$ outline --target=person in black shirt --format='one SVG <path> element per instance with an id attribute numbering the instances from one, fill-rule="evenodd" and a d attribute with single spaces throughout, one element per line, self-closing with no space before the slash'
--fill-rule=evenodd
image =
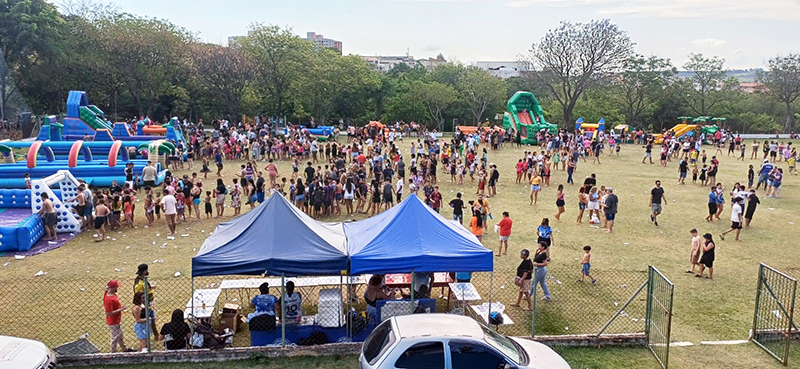
<path id="1" fill-rule="evenodd" d="M 685 184 L 685 180 L 687 176 L 688 170 L 688 164 L 686 160 L 687 159 L 681 159 L 681 160 L 679 164 L 679 177 L 678 184 L 681 185 Z"/>
<path id="2" fill-rule="evenodd" d="M 306 177 L 306 183 L 310 183 L 313 181 L 315 173 L 315 169 L 313 167 L 311 162 L 308 162 L 307 165 L 306 169 L 304 170 Z"/>
<path id="3" fill-rule="evenodd" d="M 456 199 L 451 200 L 449 203 L 450 206 L 453 210 L 453 214 L 454 220 L 460 222 L 458 223 L 463 224 L 463 209 L 465 208 L 464 203 L 462 199 L 462 195 L 460 192 L 456 194 Z"/>
<path id="4" fill-rule="evenodd" d="M 589 195 L 591 188 L 596 186 L 597 181 L 596 180 L 596 174 L 592 173 L 590 176 L 585 179 L 583 185 L 585 188 L 585 193 Z"/>
<path id="5" fill-rule="evenodd" d="M 745 221 L 745 227 L 748 228 L 752 219 L 755 211 L 760 201 L 756 194 L 756 190 L 752 189 L 751 188 L 750 193 L 747 197 L 747 205 L 744 217 Z"/>
<path id="6" fill-rule="evenodd" d="M 662 200 L 667 200 L 664 196 L 664 190 L 661 186 L 661 182 L 659 180 L 655 181 L 655 186 L 651 191 L 650 203 L 652 211 L 650 218 L 653 223 L 658 226 L 657 220 L 657 216 L 662 212 Z"/>
<path id="7" fill-rule="evenodd" d="M 551 299 L 550 293 L 546 281 L 547 271 L 547 267 L 549 260 L 547 249 L 547 244 L 544 242 L 540 242 L 533 260 L 533 264 L 535 268 L 535 279 L 532 287 L 531 296 L 533 296 L 535 287 L 536 284 L 540 284 L 545 295 L 544 299 L 549 302 Z"/>
<path id="8" fill-rule="evenodd" d="M 264 190 L 265 180 L 262 175 L 261 171 L 257 172 L 257 179 L 255 185 L 256 201 L 260 202 L 258 203 L 263 203 L 265 200 L 265 195 Z"/>
<path id="9" fill-rule="evenodd" d="M 179 309 L 175 309 L 172 314 L 172 318 L 170 322 L 163 325 L 159 336 L 159 340 L 163 340 L 165 345 L 166 350 L 178 350 L 187 349 L 188 344 L 190 337 L 191 331 L 188 325 L 184 320 L 184 312 Z"/>
<path id="10" fill-rule="evenodd" d="M 530 295 L 531 291 L 531 281 L 534 267 L 533 263 L 529 258 L 529 251 L 526 249 L 521 249 L 520 256 L 522 260 L 517 269 L 517 274 L 515 279 L 515 283 L 519 288 L 518 300 L 511 306 L 519 307 L 522 299 L 523 299 L 527 302 L 528 308 L 524 309 L 526 311 L 530 311 L 532 307 L 532 303 Z"/>
<path id="11" fill-rule="evenodd" d="M 649 159 L 650 164 L 653 164 L 652 157 L 652 150 L 653 146 L 652 142 L 648 140 L 647 144 L 645 146 L 646 151 L 645 152 L 645 156 L 642 161 L 642 163 L 645 163 L 645 160 Z"/>

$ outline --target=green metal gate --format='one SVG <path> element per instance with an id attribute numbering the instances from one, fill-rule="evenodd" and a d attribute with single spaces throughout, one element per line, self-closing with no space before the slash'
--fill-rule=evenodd
<path id="1" fill-rule="evenodd" d="M 798 331 L 793 319 L 794 307 L 797 289 L 797 280 L 786 274 L 762 263 L 760 264 L 753 324 L 751 335 L 752 341 L 778 360 L 785 366 L 788 365 L 788 358 L 792 333 Z"/>
<path id="2" fill-rule="evenodd" d="M 650 265 L 647 292 L 647 300 L 645 333 L 647 346 L 664 369 L 668 367 L 670 337 L 673 306 L 673 301 L 674 285 L 659 271 L 654 267 Z"/>

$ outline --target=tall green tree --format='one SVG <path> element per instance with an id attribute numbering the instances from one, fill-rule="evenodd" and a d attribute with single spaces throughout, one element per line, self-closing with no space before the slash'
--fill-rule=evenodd
<path id="1" fill-rule="evenodd" d="M 421 105 L 424 106 L 430 118 L 437 127 L 443 127 L 446 111 L 451 105 L 457 101 L 458 95 L 456 89 L 448 85 L 438 82 L 416 82 L 412 84 L 410 92 Z"/>
<path id="2" fill-rule="evenodd" d="M 0 4 L 0 50 L 9 70 L 0 69 L 0 109 L 5 113 L 5 108 L 9 98 L 17 93 L 19 88 L 23 88 L 33 75 L 32 71 L 35 67 L 56 58 L 61 51 L 60 44 L 64 22 L 54 5 L 44 0 L 2 0 Z"/>
<path id="3" fill-rule="evenodd" d="M 725 60 L 717 57 L 706 58 L 701 54 L 690 54 L 687 63 L 683 66 L 685 70 L 691 73 L 691 77 L 682 82 L 683 90 L 685 94 L 684 102 L 695 115 L 703 116 L 707 116 L 712 108 L 719 103 L 729 98 L 734 86 L 738 81 L 727 77 L 727 71 L 724 66 Z"/>
<path id="4" fill-rule="evenodd" d="M 642 126 L 642 115 L 647 109 L 651 109 L 664 95 L 665 90 L 677 73 L 677 69 L 671 65 L 669 60 L 653 56 L 647 57 L 636 55 L 625 61 L 623 69 L 616 84 L 612 90 L 614 100 L 621 108 L 625 115 L 626 123 L 637 127 Z"/>
<path id="5" fill-rule="evenodd" d="M 218 103 L 222 103 L 230 116 L 238 116 L 241 112 L 241 105 L 243 94 L 247 84 L 251 82 L 254 75 L 254 65 L 248 55 L 240 49 L 210 44 L 196 44 L 192 49 L 192 68 L 193 76 Z"/>
<path id="6" fill-rule="evenodd" d="M 108 60 L 108 66 L 117 73 L 125 88 L 132 98 L 139 116 L 152 114 L 162 95 L 169 95 L 175 92 L 175 82 L 179 75 L 188 73 L 188 65 L 184 58 L 187 51 L 187 45 L 194 40 L 189 32 L 169 22 L 124 14 L 99 21 L 98 26 L 103 39 L 102 45 L 96 50 L 86 50 L 86 52 L 104 52 Z"/>
<path id="7" fill-rule="evenodd" d="M 634 44 L 627 34 L 609 20 L 593 20 L 588 23 L 574 23 L 562 21 L 556 29 L 550 31 L 537 43 L 533 44 L 527 54 L 519 57 L 525 71 L 523 75 L 536 80 L 548 89 L 553 98 L 557 100 L 561 108 L 564 125 L 568 127 L 572 124 L 572 112 L 581 94 L 600 83 L 611 74 L 618 72 L 632 53 Z"/>
<path id="8" fill-rule="evenodd" d="M 472 114 L 473 123 L 480 123 L 486 114 L 493 114 L 502 111 L 506 97 L 506 92 L 507 88 L 504 82 L 500 79 L 491 75 L 487 71 L 474 67 L 468 69 L 458 85 L 458 88 L 461 98 L 466 101 Z"/>
<path id="9" fill-rule="evenodd" d="M 279 116 L 284 114 L 287 102 L 294 98 L 291 94 L 296 92 L 296 88 L 307 61 L 314 47 L 312 43 L 294 34 L 290 28 L 283 29 L 275 25 L 265 25 L 256 23 L 251 26 L 248 36 L 242 38 L 239 43 L 245 52 L 251 57 L 255 64 L 259 86 L 266 90 L 272 103 L 272 113 Z"/>
<path id="10" fill-rule="evenodd" d="M 756 81 L 763 84 L 765 88 L 764 92 L 776 98 L 784 104 L 786 111 L 786 118 L 783 129 L 786 134 L 794 131 L 795 118 L 792 105 L 800 96 L 800 54 L 791 54 L 784 57 L 778 56 L 769 60 L 768 65 L 769 70 L 765 72 L 761 71 L 756 74 Z"/>

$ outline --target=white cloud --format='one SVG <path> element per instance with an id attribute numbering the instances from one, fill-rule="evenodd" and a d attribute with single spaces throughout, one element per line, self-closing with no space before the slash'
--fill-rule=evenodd
<path id="1" fill-rule="evenodd" d="M 733 51 L 732 52 L 733 55 L 745 54 L 745 50 L 740 48 L 738 49 L 737 49 Z"/>
<path id="2" fill-rule="evenodd" d="M 727 40 L 722 40 L 714 38 L 706 38 L 702 39 L 696 39 L 692 41 L 691 42 L 692 45 L 704 47 L 712 47 L 721 46 L 725 44 Z"/>
<path id="3" fill-rule="evenodd" d="M 747 0 L 509 0 L 505 4 L 511 7 L 546 6 L 556 7 L 597 6 L 597 13 L 604 16 L 625 15 L 643 17 L 674 18 L 752 19 L 761 19 L 791 21 L 800 21 L 800 2 L 793 0 L 763 0 L 759 1 Z M 443 0 L 426 0 L 430 1 L 445 1 Z"/>

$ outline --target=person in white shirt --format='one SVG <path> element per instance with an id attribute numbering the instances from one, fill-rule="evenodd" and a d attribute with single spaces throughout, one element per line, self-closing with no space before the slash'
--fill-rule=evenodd
<path id="1" fill-rule="evenodd" d="M 397 202 L 399 203 L 402 199 L 403 192 L 404 188 L 404 180 L 402 177 L 398 179 L 396 186 L 396 190 Z"/>
<path id="2" fill-rule="evenodd" d="M 299 323 L 302 317 L 302 298 L 300 293 L 294 291 L 295 287 L 294 282 L 288 281 L 285 286 L 285 293 L 278 301 L 277 306 L 281 308 L 275 309 L 278 317 L 283 319 L 284 323 Z M 285 319 L 283 313 L 282 309 L 285 309 Z"/>
<path id="3" fill-rule="evenodd" d="M 735 231 L 736 235 L 735 240 L 740 241 L 739 237 L 743 222 L 742 217 L 743 212 L 742 209 L 742 205 L 744 201 L 742 198 L 738 197 L 733 200 L 733 204 L 731 208 L 731 220 L 732 224 L 731 227 L 720 235 L 721 239 L 724 240 L 725 235 L 731 232 Z"/>
<path id="4" fill-rule="evenodd" d="M 176 224 L 177 204 L 176 199 L 169 188 L 167 193 L 162 199 L 160 203 L 164 211 L 165 217 L 166 222 L 170 230 L 170 235 L 175 235 Z"/>

